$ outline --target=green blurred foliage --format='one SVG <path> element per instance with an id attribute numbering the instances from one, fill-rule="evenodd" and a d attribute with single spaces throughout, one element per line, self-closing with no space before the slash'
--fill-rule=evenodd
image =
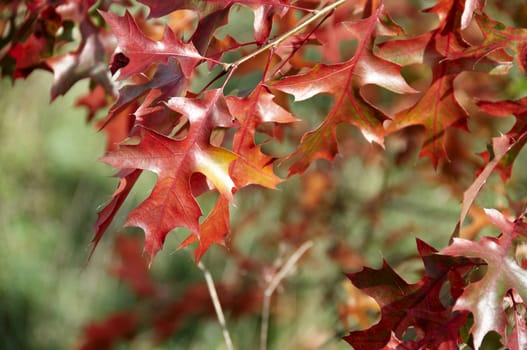
<path id="1" fill-rule="evenodd" d="M 109 171 L 94 161 L 104 149 L 104 138 L 85 125 L 83 111 L 72 108 L 74 93 L 50 105 L 48 93 L 51 76 L 45 73 L 33 74 L 27 81 L 18 81 L 12 86 L 8 80 L 0 80 L 0 105 L 4 115 L 0 120 L 0 200 L 2 208 L 0 212 L 0 296 L 3 305 L 0 309 L 0 348 L 5 349 L 52 349 L 71 348 L 81 325 L 94 314 L 93 302 L 99 304 L 99 312 L 111 304 L 111 294 L 104 292 L 117 286 L 104 274 L 104 260 L 100 259 L 85 267 L 88 249 L 89 236 L 95 215 L 94 209 L 112 187 L 104 180 Z M 109 250 L 104 244 L 100 252 Z"/>

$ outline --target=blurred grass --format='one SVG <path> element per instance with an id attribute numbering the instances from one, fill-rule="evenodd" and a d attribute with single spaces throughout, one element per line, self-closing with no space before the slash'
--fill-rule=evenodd
<path id="1" fill-rule="evenodd" d="M 108 278 L 104 266 L 109 257 L 107 243 L 100 246 L 100 255 L 85 268 L 92 226 L 96 217 L 95 207 L 112 191 L 110 182 L 105 178 L 110 171 L 94 161 L 104 151 L 104 137 L 85 125 L 83 111 L 73 107 L 73 97 L 87 87 L 79 85 L 68 96 L 50 104 L 48 94 L 51 78 L 50 74 L 37 72 L 24 81 L 18 81 L 13 85 L 6 79 L 0 81 L 0 107 L 3 115 L 0 119 L 0 287 L 0 349 L 68 349 L 73 347 L 81 325 L 94 316 L 94 311 L 108 309 L 111 302 L 111 291 L 117 284 Z"/>

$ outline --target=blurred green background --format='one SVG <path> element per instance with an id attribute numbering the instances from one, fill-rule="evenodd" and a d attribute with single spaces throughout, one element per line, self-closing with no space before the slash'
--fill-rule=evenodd
<path id="1" fill-rule="evenodd" d="M 73 98 L 87 87 L 80 84 L 71 94 L 50 104 L 49 89 L 52 77 L 48 73 L 36 72 L 26 80 L 17 81 L 14 85 L 6 79 L 0 80 L 0 103 L 2 114 L 0 121 L 0 262 L 0 349 L 64 349 L 72 347 L 83 323 L 109 306 L 115 286 L 105 272 L 105 263 L 110 258 L 106 242 L 102 243 L 100 254 L 86 266 L 91 228 L 96 217 L 96 207 L 111 193 L 113 184 L 106 178 L 110 171 L 95 161 L 104 150 L 104 138 L 84 123 L 84 110 L 73 108 Z"/>

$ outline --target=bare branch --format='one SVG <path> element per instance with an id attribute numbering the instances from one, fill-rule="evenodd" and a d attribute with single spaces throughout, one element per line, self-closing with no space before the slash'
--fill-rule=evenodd
<path id="1" fill-rule="evenodd" d="M 217 293 L 211 273 L 209 271 L 201 261 L 200 261 L 197 266 L 203 272 L 206 282 L 216 313 L 218 321 L 222 329 L 222 331 L 225 341 L 228 350 L 235 350 L 231 339 L 230 334 L 226 326 L 226 323 L 223 311 Z"/>
<path id="2" fill-rule="evenodd" d="M 264 291 L 264 299 L 262 305 L 262 321 L 260 337 L 260 350 L 267 350 L 267 341 L 269 324 L 270 304 L 272 295 L 281 282 L 294 267 L 305 252 L 313 246 L 313 241 L 307 241 L 300 246 L 290 257 L 280 269 L 273 277 L 269 284 Z"/>
<path id="3" fill-rule="evenodd" d="M 253 58 L 271 48 L 275 48 L 284 41 L 290 37 L 304 30 L 307 26 L 316 21 L 324 17 L 346 2 L 348 0 L 338 0 L 333 3 L 321 9 L 322 10 L 315 11 L 305 17 L 305 20 L 295 27 L 261 47 L 257 50 L 248 55 L 243 57 L 232 63 L 224 63 L 223 65 L 225 70 L 231 69 L 236 67 Z"/>

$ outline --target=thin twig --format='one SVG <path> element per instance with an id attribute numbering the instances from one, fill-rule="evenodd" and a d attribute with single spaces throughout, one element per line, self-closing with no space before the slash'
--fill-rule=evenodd
<path id="1" fill-rule="evenodd" d="M 228 330 L 226 324 L 224 314 L 217 293 L 211 273 L 209 271 L 201 261 L 200 261 L 197 266 L 203 272 L 206 282 L 216 313 L 218 321 L 222 329 L 222 331 L 225 341 L 228 350 L 234 350 L 233 344 Z"/>
<path id="2" fill-rule="evenodd" d="M 291 52 L 286 59 L 284 59 L 280 65 L 276 68 L 274 69 L 274 73 L 270 76 L 273 76 L 280 71 L 283 67 L 293 56 L 304 44 L 311 36 L 332 14 L 331 12 L 328 12 L 325 17 L 320 20 L 316 25 L 302 40 L 300 44 L 296 45 L 295 46 Z"/>
<path id="3" fill-rule="evenodd" d="M 269 319 L 271 298 L 274 292 L 281 282 L 294 267 L 295 265 L 305 252 L 313 246 L 313 241 L 307 241 L 300 246 L 273 277 L 271 281 L 264 291 L 264 299 L 262 305 L 262 321 L 260 337 L 260 350 L 267 350 L 267 342 L 269 323 Z"/>
<path id="4" fill-rule="evenodd" d="M 271 48 L 276 47 L 285 40 L 301 31 L 306 27 L 312 23 L 325 16 L 346 2 L 348 0 L 338 0 L 333 3 L 321 9 L 321 10 L 312 12 L 310 15 L 306 16 L 304 21 L 297 26 L 288 31 L 275 39 L 271 41 L 257 50 L 248 55 L 243 57 L 232 63 L 224 63 L 224 69 L 227 70 L 234 68 L 238 66 Z"/>

